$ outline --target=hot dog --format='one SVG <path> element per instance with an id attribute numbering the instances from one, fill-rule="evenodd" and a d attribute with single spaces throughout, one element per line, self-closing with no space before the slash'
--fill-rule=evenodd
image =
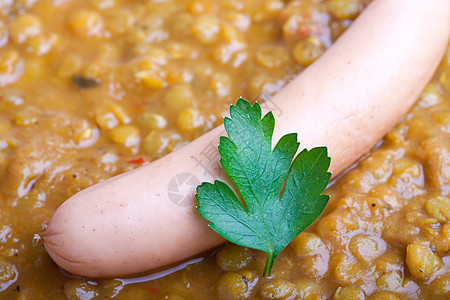
<path id="1" fill-rule="evenodd" d="M 294 132 L 299 133 L 301 148 L 327 145 L 332 161 L 330 169 L 336 176 L 374 146 L 399 120 L 411 106 L 435 70 L 448 42 L 450 31 L 450 0 L 434 0 L 425 2 L 418 0 L 374 0 L 354 23 L 325 54 L 271 99 L 283 113 L 277 120 L 273 140 L 277 141 L 284 134 Z M 196 212 L 193 203 L 180 203 L 173 199 L 168 191 L 169 186 L 178 180 L 188 180 L 191 184 L 217 179 L 228 181 L 225 175 L 216 169 L 205 170 L 197 158 L 200 152 L 213 145 L 215 157 L 220 157 L 217 150 L 218 136 L 224 133 L 222 125 L 175 152 L 148 165 L 102 182 L 78 193 L 61 205 L 54 214 L 43 237 L 45 246 L 49 254 L 60 267 L 74 274 L 90 277 L 106 277 L 133 274 L 167 265 L 220 245 L 224 240 L 211 230 Z"/>

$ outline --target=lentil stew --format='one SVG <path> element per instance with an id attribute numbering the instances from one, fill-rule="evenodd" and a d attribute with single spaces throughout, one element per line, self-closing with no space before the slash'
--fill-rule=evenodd
<path id="1" fill-rule="evenodd" d="M 150 162 L 182 146 L 221 123 L 223 115 L 239 95 L 252 100 L 262 91 L 274 94 L 291 78 L 317 59 L 352 22 L 369 2 L 365 0 L 231 0 L 227 1 L 195 0 L 140 1 L 120 0 L 67 1 L 63 0 L 17 0 L 0 2 L 0 179 L 0 299 L 376 299 L 449 299 L 450 293 L 450 46 L 435 75 L 414 107 L 366 158 L 336 181 L 328 190 L 332 200 L 319 220 L 298 236 L 280 255 L 269 278 L 261 278 L 266 256 L 260 252 L 229 244 L 185 263 L 168 272 L 127 279 L 91 280 L 72 276 L 59 269 L 46 253 L 39 239 L 55 209 L 71 195 L 102 180 Z"/>

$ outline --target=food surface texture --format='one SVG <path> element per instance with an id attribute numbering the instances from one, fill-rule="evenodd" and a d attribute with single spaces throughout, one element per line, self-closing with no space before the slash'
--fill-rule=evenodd
<path id="1" fill-rule="evenodd" d="M 176 271 L 125 279 L 88 279 L 71 276 L 57 267 L 46 252 L 39 238 L 57 207 L 75 193 L 105 179 L 151 162 L 179 148 L 223 122 L 223 116 L 238 98 L 255 99 L 263 92 L 262 103 L 278 117 L 284 113 L 267 97 L 277 92 L 292 78 L 317 59 L 337 39 L 368 4 L 367 0 L 178 0 L 152 1 L 126 0 L 28 0 L 0 1 L 0 299 L 292 299 L 450 299 L 450 46 L 437 71 L 410 112 L 369 154 L 324 192 L 332 196 L 322 216 L 305 231 L 295 238 L 279 256 L 268 278 L 262 277 L 266 256 L 261 252 L 229 244 L 188 261 Z M 201 163 L 210 160 L 206 148 Z"/>

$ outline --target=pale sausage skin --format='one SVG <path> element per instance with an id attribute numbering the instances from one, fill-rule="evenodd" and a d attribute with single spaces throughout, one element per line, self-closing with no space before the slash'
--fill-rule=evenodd
<path id="1" fill-rule="evenodd" d="M 300 148 L 327 145 L 332 160 L 330 169 L 335 177 L 373 147 L 400 119 L 412 105 L 434 72 L 447 45 L 450 32 L 450 0 L 375 0 L 325 54 L 272 98 L 282 113 L 276 120 L 274 142 L 286 133 L 299 132 Z M 69 199 L 58 208 L 50 222 L 43 238 L 47 251 L 59 266 L 73 274 L 90 277 L 107 277 L 131 274 L 149 270 L 173 263 L 220 245 L 224 240 L 209 228 L 206 223 L 196 212 L 193 205 L 185 206 L 175 205 L 168 196 L 168 184 L 177 174 L 184 173 L 193 174 L 199 181 L 228 180 L 216 169 L 205 170 L 198 162 L 199 154 L 212 145 L 218 159 L 218 136 L 224 132 L 222 125 L 175 152 L 148 165 L 102 182 L 80 192 Z"/>

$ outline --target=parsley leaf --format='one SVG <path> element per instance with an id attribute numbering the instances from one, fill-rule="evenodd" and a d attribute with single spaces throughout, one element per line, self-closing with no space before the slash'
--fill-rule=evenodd
<path id="1" fill-rule="evenodd" d="M 293 159 L 298 149 L 297 134 L 293 133 L 283 136 L 272 151 L 272 138 L 275 122 L 273 114 L 269 112 L 261 120 L 261 109 L 258 103 L 251 105 L 247 100 L 240 98 L 235 106 L 230 107 L 231 118 L 224 118 L 224 126 L 229 137 L 221 136 L 219 148 L 221 164 L 235 185 L 243 201 L 243 203 L 230 187 L 223 182 L 216 180 L 213 184 L 205 182 L 198 186 L 196 197 L 199 204 L 197 208 L 200 215 L 211 223 L 210 227 L 224 238 L 236 244 L 266 252 L 268 256 L 263 276 L 270 275 L 274 260 L 287 245 L 319 216 L 327 204 L 329 196 L 321 194 L 330 180 L 331 173 L 327 172 L 331 161 L 324 146 L 302 151 Z"/>

